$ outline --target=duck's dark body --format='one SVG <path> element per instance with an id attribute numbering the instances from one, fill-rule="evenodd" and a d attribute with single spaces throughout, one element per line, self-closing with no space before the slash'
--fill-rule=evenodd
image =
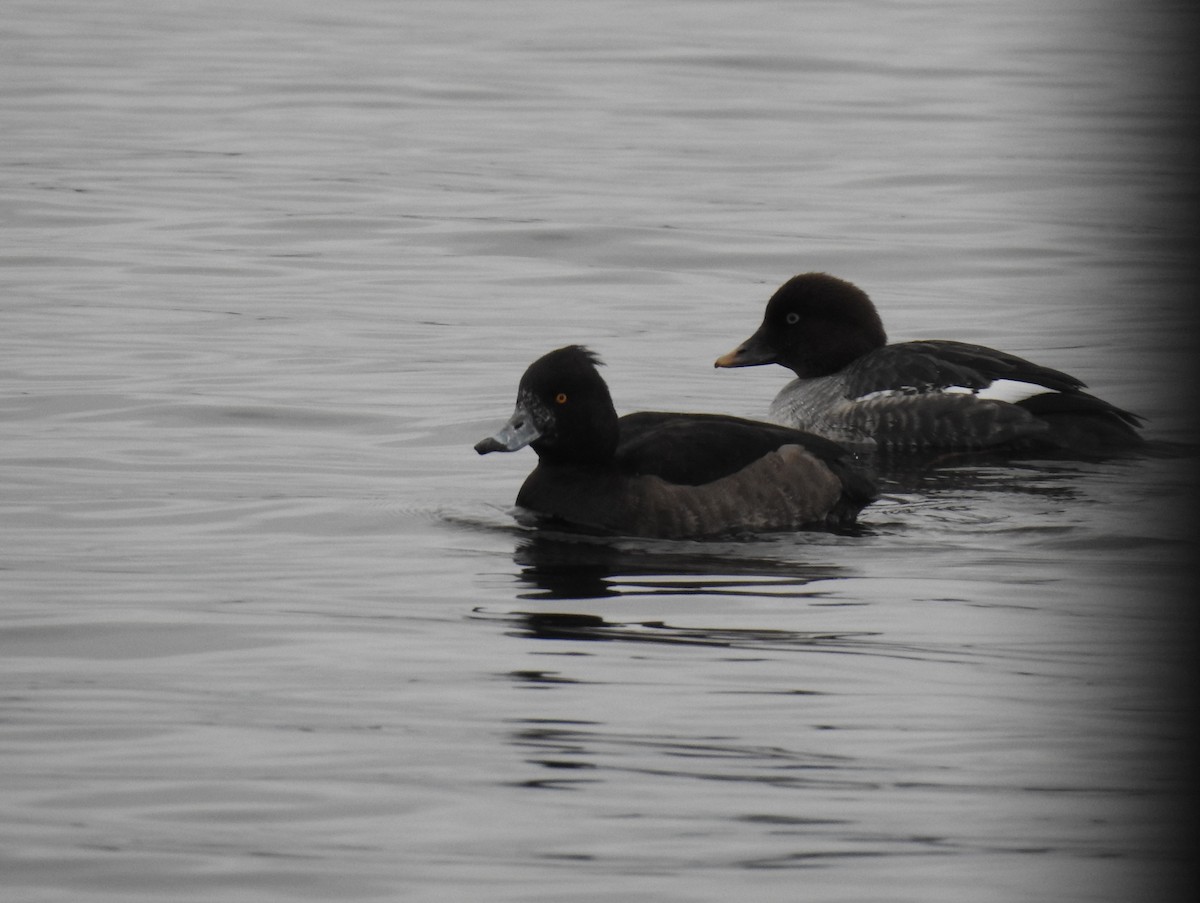
<path id="1" fill-rule="evenodd" d="M 850 466 L 848 453 L 830 441 L 784 427 L 719 415 L 643 412 L 610 419 L 611 401 L 589 353 L 575 345 L 549 354 L 530 367 L 522 381 L 517 412 L 502 431 L 475 446 L 481 452 L 518 448 L 509 434 L 527 428 L 529 420 L 538 420 L 538 438 L 530 440 L 540 459 L 518 494 L 517 504 L 541 521 L 601 533 L 664 538 L 694 538 L 815 526 L 844 527 L 852 525 L 859 510 L 874 497 L 874 485 Z M 590 369 L 595 383 L 582 378 Z"/>
<path id="2" fill-rule="evenodd" d="M 761 327 L 747 342 L 717 360 L 717 367 L 736 367 L 779 362 L 798 376 L 779 393 L 769 409 L 770 419 L 857 447 L 888 453 L 957 450 L 1048 450 L 1092 454 L 1140 445 L 1139 417 L 1083 391 L 1084 384 L 1075 377 L 992 348 L 953 341 L 931 340 L 888 344 L 880 319 L 866 294 L 849 283 L 823 274 L 807 274 L 790 279 L 771 299 Z M 984 397 L 980 393 L 999 381 L 1027 384 L 1032 395 L 1016 402 Z"/>
<path id="3" fill-rule="evenodd" d="M 845 464 L 845 453 L 832 443 L 790 429 L 721 416 L 642 412 L 619 419 L 620 439 L 610 468 L 540 463 L 518 493 L 517 504 L 542 516 L 607 533 L 677 538 L 775 530 L 817 525 L 840 528 L 852 525 L 858 512 L 873 496 L 873 486 Z"/>

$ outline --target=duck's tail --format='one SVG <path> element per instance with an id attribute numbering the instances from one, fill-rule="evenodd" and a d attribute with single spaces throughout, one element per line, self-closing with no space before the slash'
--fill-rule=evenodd
<path id="1" fill-rule="evenodd" d="M 1144 422 L 1144 418 L 1087 393 L 1079 391 L 1041 393 L 1019 401 L 1017 405 L 1048 425 L 1048 431 L 1041 436 L 1055 447 L 1085 454 L 1102 454 L 1135 448 L 1146 442 L 1139 431 Z"/>

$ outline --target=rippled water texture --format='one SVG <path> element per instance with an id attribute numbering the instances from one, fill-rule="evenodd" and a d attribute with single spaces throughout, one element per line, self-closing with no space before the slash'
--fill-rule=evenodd
<path id="1" fill-rule="evenodd" d="M 1159 2 L 655 2 L 11 2 L 0 24 L 0 670 L 0 895 L 15 901 L 143 900 L 856 901 L 1172 900 L 1194 851 L 1190 688 L 1196 627 L 1188 564 L 1196 557 L 1192 402 L 1195 303 L 1190 16 Z M 519 529 L 508 510 L 534 455 L 476 457 L 470 446 L 508 417 L 523 367 L 554 346 L 585 341 L 602 354 L 617 407 L 765 413 L 783 370 L 713 371 L 712 360 L 751 332 L 773 287 L 803 270 L 830 270 L 874 295 L 893 338 L 945 337 L 994 345 L 1080 375 L 1103 397 L 1148 416 L 1151 454 L 1109 461 L 954 464 L 889 474 L 859 536 L 800 533 L 726 544 L 589 542 Z"/>

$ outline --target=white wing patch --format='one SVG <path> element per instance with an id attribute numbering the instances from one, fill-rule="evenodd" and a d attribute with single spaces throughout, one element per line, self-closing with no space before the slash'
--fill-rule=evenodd
<path id="1" fill-rule="evenodd" d="M 995 400 L 1010 403 L 1015 403 L 1035 395 L 1053 391 L 1039 385 L 1015 380 L 996 380 L 989 386 L 979 390 L 975 390 L 965 387 L 953 386 L 933 391 L 916 387 L 883 390 L 867 393 L 852 400 L 856 402 L 863 402 L 892 397 L 908 397 L 924 394 L 947 394 L 974 395 L 980 399 Z"/>
<path id="2" fill-rule="evenodd" d="M 1036 384 L 1020 381 L 1003 379 L 994 381 L 991 385 L 974 393 L 980 398 L 1015 403 L 1036 395 L 1054 391 Z M 956 387 L 947 391 L 971 392 L 971 390 Z"/>

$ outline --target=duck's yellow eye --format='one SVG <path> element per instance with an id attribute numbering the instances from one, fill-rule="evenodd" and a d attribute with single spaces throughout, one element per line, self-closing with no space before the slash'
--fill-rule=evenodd
<path id="1" fill-rule="evenodd" d="M 555 402 L 560 405 L 564 404 L 568 401 L 568 396 L 564 392 L 559 392 L 555 397 Z"/>

